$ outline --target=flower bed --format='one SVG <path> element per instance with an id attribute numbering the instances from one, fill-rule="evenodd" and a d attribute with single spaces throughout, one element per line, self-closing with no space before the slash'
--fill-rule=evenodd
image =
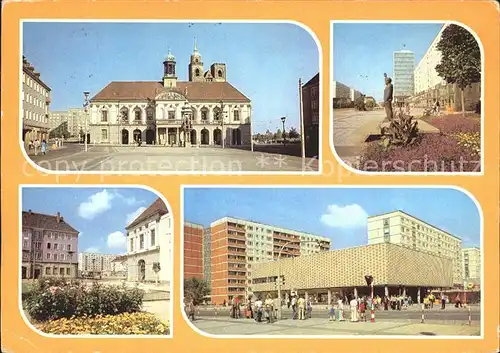
<path id="1" fill-rule="evenodd" d="M 417 144 L 407 147 L 397 147 L 386 149 L 377 142 L 368 143 L 361 156 L 359 168 L 365 171 L 402 172 L 408 171 L 419 172 L 480 172 L 480 159 L 481 137 L 480 132 L 481 122 L 478 114 L 465 116 L 461 115 L 449 115 L 438 117 L 428 117 L 423 120 L 440 129 L 440 134 L 428 134 L 422 135 Z"/>
<path id="2" fill-rule="evenodd" d="M 31 318 L 38 322 L 76 316 L 114 315 L 124 313 L 140 312 L 144 293 L 145 292 L 137 288 L 130 289 L 123 286 L 102 285 L 96 282 L 89 286 L 78 281 L 50 280 L 46 280 L 42 279 L 35 282 L 32 288 L 25 297 L 23 305 Z"/>
<path id="3" fill-rule="evenodd" d="M 86 334 L 95 335 L 165 335 L 169 334 L 169 324 L 157 319 L 154 314 L 142 312 L 126 313 L 115 315 L 98 315 L 91 317 L 85 316 L 58 319 L 34 324 L 35 327 L 45 333 L 65 335 L 82 335 Z"/>

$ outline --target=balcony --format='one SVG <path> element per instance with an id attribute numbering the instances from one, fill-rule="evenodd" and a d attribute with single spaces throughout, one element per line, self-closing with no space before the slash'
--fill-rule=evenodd
<path id="1" fill-rule="evenodd" d="M 245 226 L 243 225 L 238 224 L 230 222 L 227 223 L 227 228 L 230 230 L 234 230 L 236 231 L 245 233 Z"/>
<path id="2" fill-rule="evenodd" d="M 227 234 L 229 239 L 234 239 L 239 240 L 246 241 L 246 237 L 244 232 L 231 230 L 228 230 Z"/>
<path id="3" fill-rule="evenodd" d="M 300 242 L 300 237 L 295 235 L 287 234 L 285 233 L 273 232 L 273 236 L 275 240 L 293 241 Z"/>

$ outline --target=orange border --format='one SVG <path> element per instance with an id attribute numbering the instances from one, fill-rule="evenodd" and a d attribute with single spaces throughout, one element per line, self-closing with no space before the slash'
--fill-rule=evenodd
<path id="1" fill-rule="evenodd" d="M 155 1 L 119 2 L 115 0 L 88 2 L 68 1 L 28 3 L 4 3 L 2 15 L 2 110 L 2 235 L 2 350 L 10 352 L 38 352 L 56 351 L 87 352 L 91 351 L 108 352 L 166 351 L 177 352 L 215 352 L 228 351 L 251 352 L 324 352 L 341 351 L 406 352 L 428 350 L 438 352 L 492 352 L 498 348 L 499 296 L 499 231 L 498 224 L 499 186 L 499 99 L 499 37 L 500 29 L 498 5 L 493 1 L 436 1 L 428 2 L 388 1 L 383 2 L 371 1 L 277 1 L 273 2 L 217 1 L 197 1 L 165 2 Z M 179 288 L 175 288 L 173 339 L 149 339 L 145 337 L 133 339 L 56 339 L 43 337 L 30 330 L 23 321 L 18 310 L 18 270 L 14 270 L 18 263 L 18 184 L 52 184 L 145 184 L 161 192 L 169 201 L 175 215 L 180 215 L 180 184 L 324 184 L 419 184 L 460 186 L 471 192 L 481 204 L 485 217 L 484 239 L 485 277 L 485 311 L 484 340 L 358 340 L 348 339 L 322 340 L 286 340 L 214 339 L 200 336 L 188 327 L 179 310 Z M 29 165 L 21 153 L 18 140 L 19 132 L 19 18 L 59 18 L 124 19 L 266 19 L 297 20 L 308 26 L 315 32 L 322 44 L 323 54 L 323 102 L 329 102 L 330 20 L 452 20 L 461 22 L 472 28 L 481 39 L 485 52 L 485 121 L 485 172 L 483 176 L 364 176 L 356 175 L 340 167 L 329 148 L 329 106 L 323 105 L 323 175 L 317 176 L 173 176 L 47 175 L 39 172 Z M 181 245 L 177 245 L 175 250 L 174 283 L 180 283 L 179 264 Z M 179 244 L 181 224 L 179 216 L 176 225 L 176 244 Z"/>

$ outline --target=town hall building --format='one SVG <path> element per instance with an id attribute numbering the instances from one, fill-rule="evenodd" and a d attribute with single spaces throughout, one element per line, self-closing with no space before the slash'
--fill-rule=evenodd
<path id="1" fill-rule="evenodd" d="M 204 63 L 195 43 L 188 67 L 188 81 L 178 81 L 175 58 L 170 51 L 163 63 L 164 69 L 162 82 L 146 81 L 124 82 L 112 81 L 90 100 L 89 123 L 89 134 L 88 139 L 91 143 L 132 144 L 139 142 L 150 145 L 179 146 L 222 145 L 251 145 L 251 100 L 227 81 L 226 63 L 213 63 L 208 70 L 204 70 Z"/>

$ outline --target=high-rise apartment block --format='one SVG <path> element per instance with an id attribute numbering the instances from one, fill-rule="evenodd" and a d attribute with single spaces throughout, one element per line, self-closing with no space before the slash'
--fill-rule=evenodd
<path id="1" fill-rule="evenodd" d="M 184 279 L 192 278 L 203 279 L 204 275 L 203 270 L 203 245 L 204 227 L 201 225 L 189 222 L 184 222 L 184 243 Z"/>
<path id="2" fill-rule="evenodd" d="M 447 257 L 453 260 L 453 280 L 455 285 L 463 285 L 463 273 L 461 239 L 451 234 L 421 220 L 402 211 L 395 211 L 385 214 L 368 217 L 368 244 L 388 243 L 397 244 L 401 246 L 429 253 Z"/>
<path id="3" fill-rule="evenodd" d="M 462 249 L 463 262 L 464 270 L 464 283 L 466 286 L 473 285 L 477 285 L 481 283 L 481 253 L 479 248 L 475 247 Z"/>
<path id="4" fill-rule="evenodd" d="M 255 222 L 228 217 L 224 217 L 211 223 L 211 292 L 212 302 L 219 303 L 227 302 L 237 296 L 246 297 L 252 294 L 251 282 L 252 276 L 252 264 L 270 261 L 280 258 L 293 257 L 312 254 L 330 249 L 330 239 L 323 237 Z"/>
<path id="5" fill-rule="evenodd" d="M 403 101 L 414 94 L 414 78 L 415 58 L 415 54 L 411 51 L 405 50 L 393 52 L 393 74 L 394 100 L 397 102 Z"/>
<path id="6" fill-rule="evenodd" d="M 79 273 L 83 276 L 101 276 L 105 277 L 116 276 L 121 276 L 124 272 L 124 267 L 121 263 L 113 261 L 119 256 L 114 254 L 107 254 L 87 252 L 83 252 L 78 254 L 78 267 Z"/>

